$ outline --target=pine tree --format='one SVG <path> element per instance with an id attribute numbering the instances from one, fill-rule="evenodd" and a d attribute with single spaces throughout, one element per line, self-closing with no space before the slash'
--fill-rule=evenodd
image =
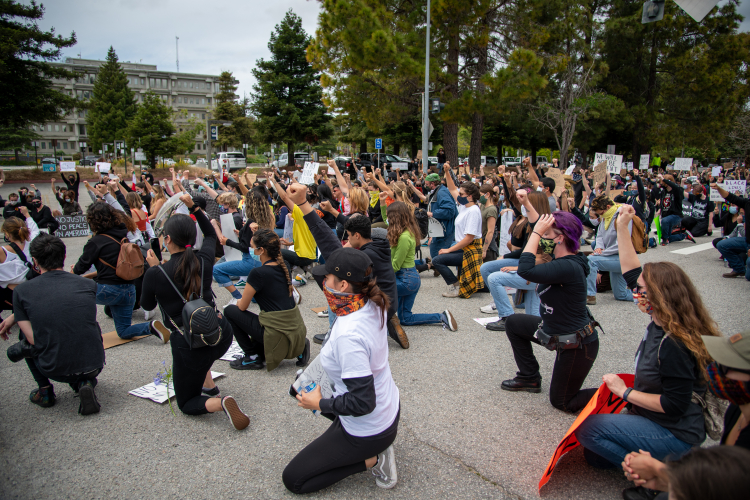
<path id="1" fill-rule="evenodd" d="M 237 119 L 243 116 L 238 100 L 239 96 L 236 93 L 238 81 L 234 77 L 232 72 L 225 71 L 221 73 L 218 82 L 218 91 L 215 97 L 216 106 L 212 114 L 214 119 L 223 120 L 233 122 Z M 212 143 L 220 150 L 226 150 L 227 147 L 238 147 L 243 143 L 237 138 L 236 127 L 233 125 L 229 127 L 219 126 L 219 139 Z"/>
<path id="2" fill-rule="evenodd" d="M 271 35 L 268 47 L 272 55 L 269 61 L 261 59 L 257 61 L 257 66 L 253 71 L 256 81 L 251 108 L 258 120 L 256 125 L 259 135 L 264 142 L 278 142 L 287 144 L 290 167 L 294 164 L 294 145 L 303 141 L 312 145 L 331 136 L 333 132 L 329 116 L 322 101 L 322 91 L 319 74 L 306 59 L 306 50 L 311 40 L 302 28 L 301 18 L 289 10 Z"/>
<path id="3" fill-rule="evenodd" d="M 133 92 L 129 89 L 127 77 L 119 63 L 114 49 L 110 47 L 107 56 L 107 61 L 101 67 L 94 83 L 93 94 L 89 104 L 87 123 L 92 143 L 94 149 L 103 149 L 101 144 L 110 143 L 122 139 L 130 121 L 136 112 L 136 105 Z"/>
<path id="4" fill-rule="evenodd" d="M 172 109 L 157 95 L 150 91 L 144 95 L 143 103 L 137 106 L 137 110 L 128 127 L 123 133 L 128 144 L 134 147 L 142 148 L 147 157 L 148 162 L 152 168 L 156 168 L 156 157 L 171 154 L 179 147 L 179 140 L 172 137 L 175 132 L 175 128 L 172 119 Z"/>

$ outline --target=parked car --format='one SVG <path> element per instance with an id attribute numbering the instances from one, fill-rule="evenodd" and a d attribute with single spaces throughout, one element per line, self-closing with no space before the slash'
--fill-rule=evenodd
<path id="1" fill-rule="evenodd" d="M 352 158 L 345 156 L 338 156 L 333 158 L 334 161 L 338 167 L 341 172 L 347 171 L 351 168 L 352 164 Z"/>
<path id="2" fill-rule="evenodd" d="M 83 156 L 85 157 L 78 162 L 82 166 L 94 166 L 97 161 L 99 161 L 99 156 L 90 155 L 88 156 Z"/>
<path id="3" fill-rule="evenodd" d="M 220 152 L 216 154 L 216 159 L 212 160 L 211 165 L 211 170 L 220 171 L 219 165 L 223 169 L 229 171 L 245 169 L 247 165 L 245 157 L 242 152 Z"/>
<path id="4" fill-rule="evenodd" d="M 57 164 L 58 162 L 58 160 L 56 158 L 52 157 L 43 157 L 41 161 L 42 164 Z"/>
<path id="5" fill-rule="evenodd" d="M 481 156 L 481 162 L 480 160 L 481 165 L 489 166 L 493 167 L 498 165 L 496 157 L 492 156 Z"/>
<path id="6" fill-rule="evenodd" d="M 548 160 L 546 156 L 537 156 L 536 159 L 537 165 L 541 166 L 550 163 Z"/>
<path id="7" fill-rule="evenodd" d="M 198 158 L 195 163 L 196 166 L 203 166 L 207 165 L 207 162 L 205 158 Z"/>
<path id="8" fill-rule="evenodd" d="M 274 161 L 270 164 L 274 167 L 282 168 L 288 166 L 288 153 L 282 153 L 277 160 Z M 309 154 L 306 152 L 294 152 L 294 158 L 295 166 L 298 162 L 298 160 L 302 160 L 302 164 L 305 161 L 309 161 Z"/>

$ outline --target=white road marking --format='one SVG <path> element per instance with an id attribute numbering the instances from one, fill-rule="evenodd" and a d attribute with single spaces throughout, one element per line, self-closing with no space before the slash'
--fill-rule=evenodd
<path id="1" fill-rule="evenodd" d="M 705 244 L 693 245 L 689 246 L 689 247 L 678 250 L 672 251 L 670 253 L 680 254 L 687 255 L 707 250 L 714 248 L 712 243 L 703 243 Z"/>

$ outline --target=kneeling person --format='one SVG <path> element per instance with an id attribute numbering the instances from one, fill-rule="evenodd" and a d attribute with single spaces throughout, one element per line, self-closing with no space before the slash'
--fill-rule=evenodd
<path id="1" fill-rule="evenodd" d="M 30 371 L 39 387 L 30 394 L 31 402 L 43 407 L 49 407 L 55 405 L 55 394 L 50 380 L 66 383 L 80 396 L 79 413 L 86 415 L 99 412 L 100 406 L 95 395 L 96 378 L 103 368 L 105 357 L 101 333 L 96 317 L 96 301 L 97 285 L 94 281 L 63 271 L 66 249 L 61 239 L 43 232 L 29 244 L 30 255 L 40 270 L 41 275 L 16 287 L 13 294 L 14 314 L 4 321 L 0 330 L 0 334 L 6 335 L 9 328 L 17 322 L 22 333 L 22 341 L 8 349 L 8 357 L 15 361 L 25 357 Z M 48 300 L 50 290 L 55 290 L 55 300 Z"/>

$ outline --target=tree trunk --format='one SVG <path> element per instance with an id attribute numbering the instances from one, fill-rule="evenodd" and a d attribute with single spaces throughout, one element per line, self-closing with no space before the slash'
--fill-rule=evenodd
<path id="1" fill-rule="evenodd" d="M 364 140 L 359 143 L 360 149 L 360 154 L 362 153 L 366 153 L 367 151 L 367 142 L 368 141 Z"/>
<path id="2" fill-rule="evenodd" d="M 532 164 L 536 169 L 537 163 L 536 153 L 537 149 L 537 141 L 535 136 L 532 136 L 530 141 L 531 155 L 531 162 Z"/>
<path id="3" fill-rule="evenodd" d="M 19 153 L 19 149 L 18 148 L 14 148 L 15 158 L 16 165 L 20 165 Z"/>
<path id="4" fill-rule="evenodd" d="M 458 90 L 459 48 L 459 33 L 457 29 L 455 33 L 449 38 L 448 49 L 448 55 L 446 61 L 448 78 L 450 79 L 449 90 L 454 101 L 458 98 Z M 444 123 L 444 147 L 447 159 L 454 168 L 458 163 L 458 123 Z M 427 152 L 423 152 L 423 156 L 427 156 Z"/>
<path id="5" fill-rule="evenodd" d="M 472 172 L 476 170 L 481 166 L 482 138 L 484 118 L 484 114 L 476 111 L 472 116 L 472 130 L 470 144 L 469 164 Z"/>
<path id="6" fill-rule="evenodd" d="M 395 156 L 399 156 L 401 146 L 399 145 L 401 144 L 394 144 L 393 149 L 393 153 Z"/>
<path id="7" fill-rule="evenodd" d="M 414 160 L 417 156 L 419 149 L 419 147 L 416 143 L 412 143 L 411 146 L 410 151 L 411 149 L 411 154 L 410 158 Z"/>
<path id="8" fill-rule="evenodd" d="M 588 149 L 586 148 L 581 148 L 580 153 L 581 154 L 583 159 L 581 168 L 584 169 L 588 168 L 588 158 L 587 160 Z"/>
<path id="9" fill-rule="evenodd" d="M 294 157 L 294 143 L 292 142 L 288 142 L 287 145 L 288 162 L 287 166 L 289 167 L 293 167 L 295 166 Z"/>

